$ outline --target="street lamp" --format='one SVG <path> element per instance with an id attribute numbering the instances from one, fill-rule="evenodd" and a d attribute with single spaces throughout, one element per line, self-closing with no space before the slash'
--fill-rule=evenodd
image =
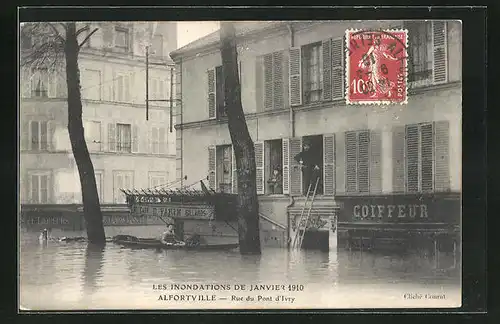
<path id="1" fill-rule="evenodd" d="M 166 63 L 149 63 L 149 46 L 146 46 L 145 52 L 146 56 L 146 101 L 145 99 L 146 105 L 146 120 L 149 120 L 149 102 L 170 102 L 170 119 L 169 117 L 170 123 L 170 131 L 172 134 L 173 128 L 173 104 L 174 100 L 180 100 L 173 98 L 173 85 L 174 69 L 175 65 Z M 158 65 L 163 66 L 170 67 L 170 99 L 161 99 L 149 100 L 149 64 L 154 65 Z"/>

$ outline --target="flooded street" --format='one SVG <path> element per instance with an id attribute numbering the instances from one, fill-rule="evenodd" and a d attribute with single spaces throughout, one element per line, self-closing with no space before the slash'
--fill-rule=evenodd
<path id="1" fill-rule="evenodd" d="M 372 254 L 340 250 L 327 252 L 305 251 L 289 251 L 285 249 L 265 248 L 261 256 L 241 256 L 237 250 L 226 252 L 205 252 L 134 250 L 109 243 L 103 250 L 81 243 L 39 242 L 35 235 L 23 233 L 20 249 L 20 303 L 24 308 L 50 310 L 102 309 L 121 309 L 238 308 L 336 308 L 359 307 L 363 308 L 382 307 L 455 307 L 460 305 L 460 290 L 459 275 L 434 269 L 432 261 L 423 258 Z"/>

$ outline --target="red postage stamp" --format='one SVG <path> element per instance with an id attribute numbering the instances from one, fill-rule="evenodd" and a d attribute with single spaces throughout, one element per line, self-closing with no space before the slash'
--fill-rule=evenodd
<path id="1" fill-rule="evenodd" d="M 346 100 L 348 104 L 407 104 L 407 30 L 346 30 Z"/>

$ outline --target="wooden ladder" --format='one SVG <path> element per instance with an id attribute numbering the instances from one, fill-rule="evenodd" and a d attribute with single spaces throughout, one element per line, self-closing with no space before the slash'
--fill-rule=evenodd
<path id="1" fill-rule="evenodd" d="M 315 198 L 319 182 L 319 177 L 317 177 L 314 187 L 312 181 L 309 185 L 308 190 L 306 196 L 306 200 L 305 202 L 299 218 L 297 231 L 295 235 L 294 239 L 292 243 L 292 248 L 301 249 L 303 240 L 309 221 L 312 208 Z M 307 214 L 305 212 L 307 207 Z"/>

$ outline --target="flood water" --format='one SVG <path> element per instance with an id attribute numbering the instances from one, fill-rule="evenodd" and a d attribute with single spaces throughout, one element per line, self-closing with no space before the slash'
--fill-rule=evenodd
<path id="1" fill-rule="evenodd" d="M 20 248 L 20 305 L 24 308 L 35 310 L 143 309 L 183 309 L 294 308 L 378 308 L 459 307 L 461 303 L 460 274 L 458 270 L 437 270 L 432 259 L 410 255 L 375 254 L 334 250 L 329 252 L 309 251 L 292 251 L 276 248 L 263 248 L 262 256 L 241 256 L 237 250 L 226 252 L 204 252 L 135 250 L 108 243 L 105 248 L 95 248 L 86 243 L 38 242 L 38 233 L 22 233 Z M 441 265 L 452 265 L 451 256 L 441 256 Z"/>

